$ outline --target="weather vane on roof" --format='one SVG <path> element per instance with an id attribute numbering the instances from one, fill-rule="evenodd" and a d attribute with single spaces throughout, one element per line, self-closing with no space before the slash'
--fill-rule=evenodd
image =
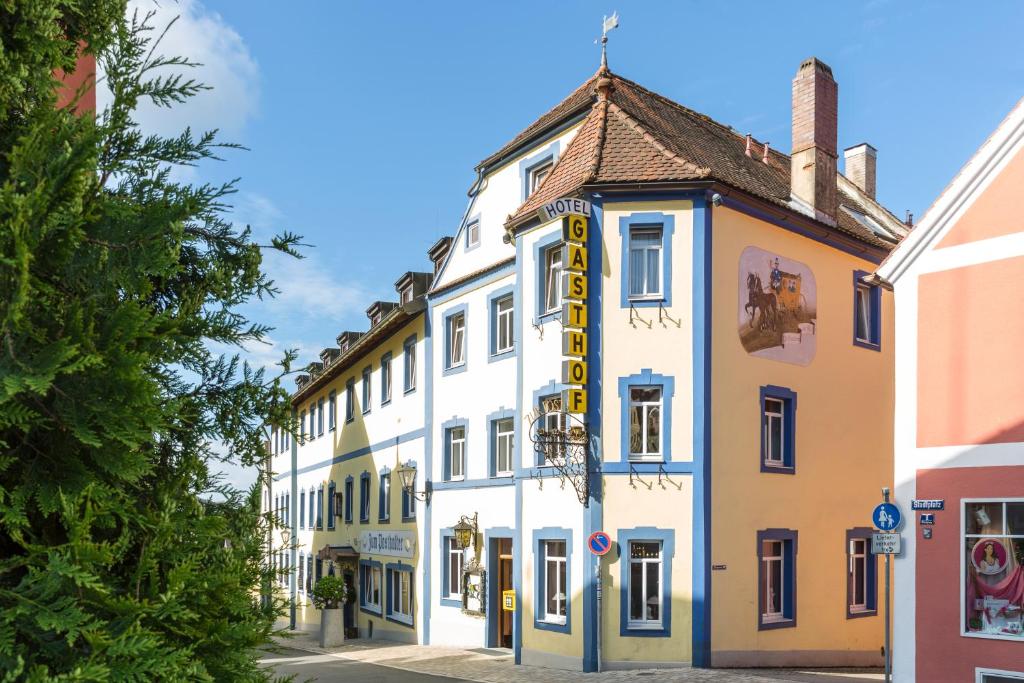
<path id="1" fill-rule="evenodd" d="M 602 36 L 600 40 L 602 51 L 601 64 L 602 68 L 607 68 L 606 46 L 608 41 L 608 32 L 618 27 L 619 25 L 619 18 L 616 12 L 614 10 L 612 16 L 603 16 L 603 25 Z"/>

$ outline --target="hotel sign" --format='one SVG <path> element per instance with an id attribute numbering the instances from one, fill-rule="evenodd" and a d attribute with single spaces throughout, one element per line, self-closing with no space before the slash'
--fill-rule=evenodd
<path id="1" fill-rule="evenodd" d="M 561 198 L 548 203 L 544 205 L 538 210 L 538 214 L 541 220 L 545 222 L 549 222 L 563 216 L 577 215 L 586 218 L 591 217 L 591 203 L 585 200 L 576 198 Z"/>
<path id="2" fill-rule="evenodd" d="M 562 405 L 565 412 L 584 415 L 587 411 L 587 383 L 588 375 L 586 362 L 588 311 L 587 282 L 588 258 L 586 245 L 589 225 L 590 204 L 584 200 L 562 199 L 551 203 L 545 209 L 557 211 L 568 206 L 571 212 L 563 218 L 563 237 L 564 243 L 562 261 L 564 268 L 562 286 L 563 304 L 561 314 L 563 330 L 563 356 L 569 357 L 562 364 L 562 383 L 571 387 L 562 391 Z"/>
<path id="3" fill-rule="evenodd" d="M 416 538 L 414 532 L 402 531 L 365 531 L 360 534 L 358 544 L 360 553 L 370 555 L 380 555 L 404 558 L 412 558 L 415 552 Z"/>

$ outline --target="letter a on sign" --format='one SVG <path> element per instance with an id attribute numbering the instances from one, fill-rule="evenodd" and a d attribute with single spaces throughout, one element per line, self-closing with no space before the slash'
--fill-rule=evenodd
<path id="1" fill-rule="evenodd" d="M 563 330 L 562 347 L 562 356 L 569 356 L 585 357 L 587 352 L 587 337 L 585 332 L 576 330 Z"/>
<path id="2" fill-rule="evenodd" d="M 562 361 L 562 384 L 582 385 L 586 384 L 587 378 L 587 367 L 585 362 L 581 360 L 571 359 Z"/>
<path id="3" fill-rule="evenodd" d="M 585 272 L 587 267 L 587 251 L 586 247 L 570 242 L 563 247 L 562 261 L 564 269 L 568 271 Z"/>
<path id="4" fill-rule="evenodd" d="M 587 218 L 581 215 L 572 214 L 567 216 L 563 225 L 563 238 L 568 242 L 573 242 L 585 244 L 587 236 Z"/>

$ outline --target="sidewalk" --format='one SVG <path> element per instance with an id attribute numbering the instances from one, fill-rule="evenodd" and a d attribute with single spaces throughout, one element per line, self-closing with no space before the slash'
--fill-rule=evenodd
<path id="1" fill-rule="evenodd" d="M 702 682 L 727 683 L 763 683 L 784 681 L 815 683 L 860 683 L 883 680 L 883 675 L 875 670 L 819 670 L 815 671 L 777 670 L 672 669 L 611 671 L 598 674 L 588 674 L 529 666 L 515 666 L 510 651 L 483 648 L 471 650 L 433 646 L 408 645 L 380 640 L 355 640 L 329 650 L 320 649 L 315 634 L 294 631 L 292 637 L 276 641 L 282 646 L 380 666 L 487 683 L 537 683 L 548 681 L 563 683 L 604 683 L 613 681 L 636 680 L 646 683 L 679 683 Z"/>

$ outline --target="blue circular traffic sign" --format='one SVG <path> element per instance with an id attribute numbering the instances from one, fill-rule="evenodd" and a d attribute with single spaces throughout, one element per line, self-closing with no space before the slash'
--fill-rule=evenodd
<path id="1" fill-rule="evenodd" d="M 590 550 L 594 555 L 601 556 L 605 555 L 611 549 L 611 541 L 609 535 L 602 531 L 596 531 L 589 536 L 587 543 Z"/>
<path id="2" fill-rule="evenodd" d="M 902 522 L 902 515 L 900 509 L 894 504 L 886 502 L 878 505 L 874 508 L 872 515 L 872 520 L 875 527 L 882 531 L 894 531 L 899 528 Z"/>

